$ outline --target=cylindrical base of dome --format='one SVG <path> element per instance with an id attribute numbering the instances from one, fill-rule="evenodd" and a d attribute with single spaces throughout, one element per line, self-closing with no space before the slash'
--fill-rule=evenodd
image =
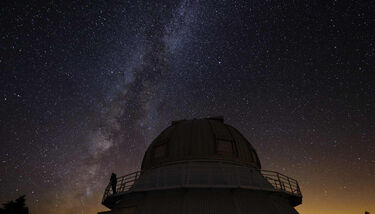
<path id="1" fill-rule="evenodd" d="M 276 195 L 261 191 L 218 189 L 174 189 L 176 190 L 146 192 L 142 193 L 138 193 L 137 200 L 134 200 L 134 197 L 120 200 L 112 211 L 101 213 L 110 214 L 151 214 L 174 214 L 178 213 L 191 214 L 248 214 L 248 213 L 255 214 L 298 214 L 298 212 L 291 206 L 287 200 Z"/>

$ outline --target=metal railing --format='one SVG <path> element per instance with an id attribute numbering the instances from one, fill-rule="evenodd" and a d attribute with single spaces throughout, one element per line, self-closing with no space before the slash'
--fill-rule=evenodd
<path id="1" fill-rule="evenodd" d="M 260 170 L 261 173 L 274 188 L 274 189 L 288 193 L 295 196 L 302 197 L 302 196 L 298 182 L 294 179 L 280 173 L 273 171 L 264 170 Z"/>
<path id="2" fill-rule="evenodd" d="M 176 167 L 177 171 L 175 175 L 177 174 L 177 182 L 172 182 L 175 184 L 168 184 L 167 179 L 174 175 L 167 174 L 168 170 L 161 171 L 163 170 L 156 171 L 157 177 L 150 177 L 157 180 L 150 185 L 155 189 L 159 189 L 177 187 L 212 187 L 229 188 L 242 187 L 250 189 L 252 188 L 257 189 L 262 189 L 269 191 L 280 192 L 286 193 L 289 195 L 297 197 L 302 197 L 302 195 L 297 180 L 294 179 L 280 173 L 274 171 L 250 169 L 248 168 L 245 169 L 246 173 L 244 174 L 238 172 L 244 170 L 244 167 L 231 167 L 219 165 L 214 167 L 203 167 L 203 173 L 199 173 L 199 178 L 205 183 L 199 184 L 193 176 L 197 174 L 190 172 L 194 170 L 187 167 Z M 117 178 L 116 191 L 114 193 L 111 183 L 108 184 L 105 190 L 103 198 L 103 203 L 109 196 L 114 196 L 135 190 L 149 190 L 150 187 L 145 188 L 143 184 L 146 181 L 139 178 L 148 171 L 138 171 Z M 247 181 L 247 179 L 254 179 L 254 175 L 265 178 L 268 182 L 269 188 L 262 184 L 260 188 L 251 185 L 253 181 Z M 213 182 L 213 168 L 218 168 L 217 170 L 224 172 L 225 170 L 232 169 L 234 173 L 230 173 L 222 174 L 223 178 L 220 182 Z M 254 173 L 253 171 L 261 172 L 259 173 Z"/>
<path id="3" fill-rule="evenodd" d="M 116 192 L 113 191 L 112 185 L 110 182 L 107 186 L 103 197 L 103 201 L 108 197 L 112 195 L 113 195 L 126 192 L 132 187 L 139 178 L 142 172 L 143 171 L 137 171 L 117 178 L 116 187 Z"/>

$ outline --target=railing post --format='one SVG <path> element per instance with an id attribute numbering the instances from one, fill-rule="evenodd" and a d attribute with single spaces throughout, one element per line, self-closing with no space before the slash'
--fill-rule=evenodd
<path id="1" fill-rule="evenodd" d="M 238 167 L 236 167 L 235 174 L 238 188 L 239 186 L 240 188 L 240 180 L 238 171 Z"/>
<path id="2" fill-rule="evenodd" d="M 253 184 L 254 180 L 254 172 L 256 172 L 256 170 L 254 170 L 251 168 L 248 169 L 250 173 L 250 182 L 249 183 L 250 185 L 254 185 L 254 182 Z M 260 171 L 259 172 L 262 176 L 262 172 Z"/>
<path id="3" fill-rule="evenodd" d="M 191 165 L 191 161 L 189 161 L 188 163 L 187 172 L 186 170 L 186 175 L 185 180 L 186 178 L 185 182 L 186 186 L 189 186 L 190 184 L 190 177 Z"/>
<path id="4" fill-rule="evenodd" d="M 276 173 L 278 180 L 279 184 L 281 189 L 284 190 L 282 186 L 281 180 L 278 172 Z"/>
<path id="5" fill-rule="evenodd" d="M 296 182 L 297 189 L 298 193 L 298 195 L 302 195 L 301 194 L 300 188 L 298 182 Z"/>
<path id="6" fill-rule="evenodd" d="M 123 177 L 119 178 L 117 182 L 118 186 L 118 188 L 116 184 L 116 190 L 117 192 L 121 192 L 124 185 L 124 178 Z"/>
<path id="7" fill-rule="evenodd" d="M 289 187 L 292 193 L 294 193 L 294 191 L 292 185 L 291 185 L 289 177 L 287 177 L 288 183 L 289 183 Z"/>
<path id="8" fill-rule="evenodd" d="M 180 167 L 178 168 L 182 171 L 181 176 L 180 186 L 181 184 L 182 188 L 185 184 L 185 178 L 186 172 L 186 168 L 182 168 Z"/>
<path id="9" fill-rule="evenodd" d="M 207 181 L 208 179 L 208 186 L 211 186 L 212 182 L 211 183 L 212 179 L 213 175 L 212 176 L 214 168 L 212 167 L 213 168 L 208 168 L 209 173 L 208 174 Z"/>
<path id="10" fill-rule="evenodd" d="M 160 169 L 159 167 L 157 170 L 156 168 L 157 172 L 157 178 L 156 185 L 158 188 L 159 184 L 160 170 Z"/>

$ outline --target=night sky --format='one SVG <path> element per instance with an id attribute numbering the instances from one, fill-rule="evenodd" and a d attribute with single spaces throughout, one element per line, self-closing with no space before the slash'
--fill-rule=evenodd
<path id="1" fill-rule="evenodd" d="M 234 126 L 244 134 L 257 151 L 264 169 L 279 171 L 298 180 L 304 197 L 303 202 L 297 209 L 301 214 L 349 214 L 375 211 L 375 4 L 371 1 L 252 0 L 240 1 L 223 0 L 219 1 L 178 0 L 166 1 L 54 1 L 39 3 L 35 1 L 1 1 L 0 7 L 0 203 L 12 200 L 23 194 L 32 214 L 93 213 L 107 209 L 99 203 L 112 171 L 122 175 L 138 170 L 145 150 L 152 140 L 174 120 L 223 115 L 225 122 Z"/>

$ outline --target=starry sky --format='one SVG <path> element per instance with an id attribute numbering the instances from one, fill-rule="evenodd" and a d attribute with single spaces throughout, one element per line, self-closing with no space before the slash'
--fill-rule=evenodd
<path id="1" fill-rule="evenodd" d="M 0 203 L 12 200 L 23 194 L 32 214 L 93 213 L 107 209 L 99 203 L 112 171 L 123 175 L 139 169 L 144 151 L 153 139 L 173 120 L 223 115 L 227 123 L 232 125 L 242 132 L 256 149 L 264 169 L 275 170 L 295 178 L 299 181 L 304 198 L 297 210 L 303 214 L 329 213 L 340 214 L 375 212 L 375 35 L 375 5 L 372 1 L 256 0 L 231 0 L 210 1 L 188 0 L 158 1 L 2 1 L 0 11 Z"/>

